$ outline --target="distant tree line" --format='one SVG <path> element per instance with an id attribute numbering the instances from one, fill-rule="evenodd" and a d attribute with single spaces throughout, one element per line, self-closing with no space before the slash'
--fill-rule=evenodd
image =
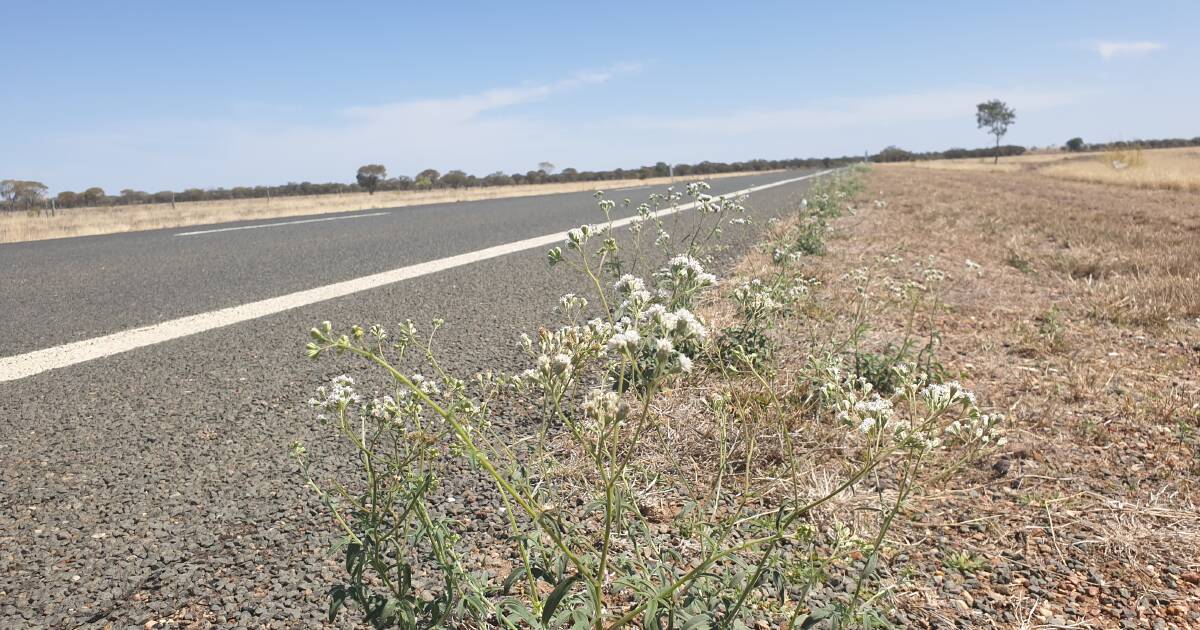
<path id="1" fill-rule="evenodd" d="M 480 187 L 638 179 L 675 175 L 680 177 L 725 173 L 841 166 L 862 159 L 851 157 L 826 158 L 762 159 L 730 163 L 706 161 L 694 164 L 669 164 L 662 162 L 637 168 L 600 171 L 580 171 L 572 167 L 558 170 L 549 162 L 539 163 L 539 169 L 520 173 L 495 172 L 481 177 L 457 169 L 442 173 L 435 169 L 425 169 L 412 176 L 403 175 L 388 177 L 384 165 L 368 164 L 358 170 L 353 183 L 290 182 L 283 185 L 201 189 L 191 188 L 179 191 L 166 190 L 154 192 L 126 189 L 111 195 L 97 186 L 80 192 L 65 191 L 48 198 L 46 186 L 38 182 L 21 182 L 6 179 L 0 187 L 0 210 L 38 212 L 48 209 L 149 204 L 240 199 L 266 199 L 281 197 L 367 192 L 473 188 Z"/>
<path id="2" fill-rule="evenodd" d="M 410 176 L 388 177 L 384 165 L 370 164 L 360 168 L 353 183 L 290 182 L 284 185 L 201 189 L 149 192 L 127 188 L 113 195 L 96 186 L 79 192 L 65 191 L 49 197 L 47 186 L 39 182 L 22 180 L 0 180 L 0 211 L 40 213 L 59 208 L 111 206 L 240 199 L 266 199 L 281 197 L 387 191 L 450 189 L 537 184 L 643 179 L 673 175 L 681 177 L 781 169 L 830 168 L 860 161 L 862 157 L 800 158 L 776 160 L 759 159 L 732 163 L 704 161 L 694 164 L 676 164 L 672 166 L 662 162 L 637 168 L 600 171 L 580 171 L 570 167 L 558 170 L 549 162 L 541 162 L 538 169 L 520 173 L 495 172 L 481 177 L 457 169 L 444 173 L 431 168 Z M 905 161 L 1015 156 L 1026 152 L 1026 148 L 1017 144 L 973 149 L 953 148 L 942 151 L 916 152 L 890 146 L 867 158 L 873 162 L 901 162 Z M 1072 138 L 1063 146 L 1070 151 L 1143 148 L 1147 149 L 1200 146 L 1200 137 L 1120 141 L 1105 143 L 1086 143 L 1080 138 Z"/>
<path id="3" fill-rule="evenodd" d="M 1069 140 L 1064 145 L 1064 149 L 1071 151 L 1100 151 L 1134 149 L 1138 148 L 1143 149 L 1178 148 L 1200 146 L 1200 136 L 1192 138 L 1176 138 L 1118 141 L 1103 143 L 1086 143 L 1082 138 L 1076 137 Z"/>
<path id="4" fill-rule="evenodd" d="M 1024 146 L 1012 145 L 1002 145 L 997 147 L 989 147 L 973 149 L 953 148 L 942 151 L 916 152 L 909 151 L 895 146 L 889 146 L 869 158 L 871 162 L 904 162 L 909 161 L 972 158 L 990 158 L 996 155 L 1005 157 L 1024 154 L 1028 150 Z"/>
<path id="5" fill-rule="evenodd" d="M 988 147 L 972 149 L 953 148 L 942 151 L 916 152 L 906 150 L 896 146 L 889 146 L 869 158 L 873 162 L 904 162 L 909 161 L 972 158 L 991 158 L 998 153 L 1000 157 L 1020 155 L 1026 152 L 1028 148 L 1017 145 L 1001 145 L 997 147 Z M 1146 149 L 1171 148 L 1200 146 L 1200 137 L 1118 141 L 1106 143 L 1086 143 L 1079 137 L 1068 140 L 1062 147 L 1068 151 L 1098 151 L 1139 148 Z"/>

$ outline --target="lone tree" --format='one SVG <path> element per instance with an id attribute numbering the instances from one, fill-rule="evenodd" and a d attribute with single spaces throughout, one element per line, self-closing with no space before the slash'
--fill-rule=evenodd
<path id="1" fill-rule="evenodd" d="M 994 99 L 977 105 L 977 126 L 982 129 L 986 128 L 989 134 L 994 135 L 996 139 L 995 144 L 994 163 L 998 163 L 1000 140 L 1006 133 L 1009 127 L 1015 120 L 1015 111 L 1007 106 L 1002 100 Z"/>
<path id="2" fill-rule="evenodd" d="M 552 163 L 547 161 L 543 161 L 538 164 L 538 169 L 547 175 L 553 174 L 557 167 Z"/>
<path id="3" fill-rule="evenodd" d="M 101 205 L 105 201 L 106 195 L 105 191 L 99 187 L 90 187 L 81 193 L 82 202 L 87 206 L 92 207 Z"/>
<path id="4" fill-rule="evenodd" d="M 437 185 L 441 174 L 435 169 L 429 168 L 431 169 L 426 169 L 417 174 L 415 178 L 415 184 L 417 188 L 424 189 L 432 188 Z"/>
<path id="5" fill-rule="evenodd" d="M 377 189 L 381 181 L 387 177 L 386 169 L 383 165 L 377 164 L 369 164 L 360 167 L 357 172 L 356 179 L 359 186 L 365 189 L 372 195 Z"/>
<path id="6" fill-rule="evenodd" d="M 1085 145 L 1083 139 L 1079 137 L 1074 137 L 1067 141 L 1066 146 L 1067 150 L 1073 152 L 1082 151 Z"/>

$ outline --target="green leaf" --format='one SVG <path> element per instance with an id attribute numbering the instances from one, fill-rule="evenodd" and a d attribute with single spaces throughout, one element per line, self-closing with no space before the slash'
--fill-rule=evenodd
<path id="1" fill-rule="evenodd" d="M 400 602 L 394 598 L 389 598 L 381 610 L 379 615 L 380 621 L 388 622 L 392 620 L 395 616 Z"/>
<path id="2" fill-rule="evenodd" d="M 498 619 L 513 628 L 526 627 L 534 628 L 540 625 L 538 621 L 524 604 L 514 599 L 510 599 L 502 604 L 502 608 L 507 608 L 508 612 L 502 613 L 498 613 Z M 522 627 L 522 624 L 513 622 L 522 622 L 527 625 Z"/>
<path id="3" fill-rule="evenodd" d="M 710 620 L 707 614 L 702 613 L 690 617 L 680 628 L 680 630 L 708 630 Z"/>
<path id="4" fill-rule="evenodd" d="M 821 621 L 827 618 L 832 613 L 832 608 L 828 606 L 811 613 L 807 615 L 799 625 L 800 630 L 805 630 L 814 626 Z"/>
<path id="5" fill-rule="evenodd" d="M 399 574 L 400 578 L 399 583 L 399 594 L 403 597 L 408 597 L 412 587 L 412 571 L 411 566 L 404 562 L 399 568 Z"/>
<path id="6" fill-rule="evenodd" d="M 522 566 L 513 570 L 507 577 L 502 584 L 500 592 L 505 595 L 509 594 L 516 581 L 526 574 L 526 568 Z M 545 579 L 549 576 L 543 569 L 537 566 L 532 566 L 529 571 L 535 579 Z"/>
<path id="7" fill-rule="evenodd" d="M 643 615 L 643 627 L 649 630 L 660 630 L 661 626 L 658 617 L 658 599 L 651 599 L 647 604 L 646 608 Z"/>
<path id="8" fill-rule="evenodd" d="M 332 587 L 329 594 L 331 599 L 328 611 L 328 620 L 331 624 L 335 620 L 337 615 L 344 603 L 349 593 L 343 584 Z"/>
<path id="9" fill-rule="evenodd" d="M 350 542 L 346 546 L 345 567 L 347 572 L 351 574 L 355 573 L 354 567 L 358 563 L 362 553 L 362 546 L 357 543 Z"/>
<path id="10" fill-rule="evenodd" d="M 541 617 L 542 624 L 545 625 L 552 619 L 555 611 L 563 598 L 575 582 L 579 580 L 581 576 L 579 574 L 575 574 L 566 578 L 557 584 L 545 601 Z"/>

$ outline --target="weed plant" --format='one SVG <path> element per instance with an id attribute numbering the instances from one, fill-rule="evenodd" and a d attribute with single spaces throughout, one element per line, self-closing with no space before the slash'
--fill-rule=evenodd
<path id="1" fill-rule="evenodd" d="M 318 420 L 351 446 L 360 474 L 329 478 L 317 472 L 301 443 L 292 448 L 308 483 L 322 500 L 340 533 L 336 549 L 344 558 L 346 579 L 330 589 L 329 619 L 348 606 L 374 627 L 645 628 L 743 628 L 763 618 L 787 627 L 876 625 L 884 619 L 876 579 L 890 529 L 913 495 L 938 479 L 926 469 L 952 470 L 999 441 L 999 417 L 983 413 L 970 392 L 923 369 L 900 354 L 870 369 L 888 378 L 861 374 L 846 341 L 832 340 L 795 369 L 803 378 L 776 379 L 771 343 L 780 323 L 803 316 L 796 305 L 813 298 L 814 282 L 802 276 L 804 257 L 822 253 L 828 224 L 849 209 L 862 184 L 853 172 L 819 182 L 791 225 L 770 240 L 773 264 L 769 274 L 720 286 L 705 259 L 725 230 L 747 223 L 742 199 L 710 196 L 704 183 L 650 197 L 627 229 L 613 226 L 615 202 L 597 194 L 601 223 L 572 229 L 547 260 L 579 278 L 578 290 L 557 300 L 564 324 L 521 339 L 531 366 L 521 373 L 455 376 L 437 356 L 438 321 L 424 331 L 407 321 L 395 327 L 317 325 L 305 350 L 311 359 L 366 361 L 394 384 L 388 393 L 363 394 L 349 376 L 336 377 L 310 400 Z M 446 463 L 459 457 L 496 489 L 510 530 L 506 554 L 518 559 L 512 574 L 491 580 L 434 500 Z M 527 399 L 543 411 L 543 430 L 523 449 L 492 424 L 494 402 L 509 395 Z M 816 453 L 800 428 L 823 427 L 849 446 L 843 468 L 819 491 L 802 482 Z M 680 473 L 677 461 L 658 466 L 650 456 L 662 436 L 691 429 L 707 466 L 697 479 Z M 876 492 L 874 528 L 855 528 L 822 516 L 822 509 L 851 494 Z M 714 335 L 697 308 L 705 294 L 734 304 L 737 322 Z M 814 609 L 809 597 L 835 573 L 849 568 L 852 587 L 843 598 Z M 413 586 L 418 571 L 434 571 L 437 586 Z M 686 418 L 664 412 L 690 394 Z M 685 199 L 696 205 L 687 214 L 671 212 Z M 425 364 L 420 375 L 399 368 L 415 361 Z"/>

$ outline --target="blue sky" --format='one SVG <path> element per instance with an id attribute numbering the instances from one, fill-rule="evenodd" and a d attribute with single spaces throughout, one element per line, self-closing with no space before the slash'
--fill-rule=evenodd
<path id="1" fill-rule="evenodd" d="M 916 150 L 987 145 L 989 139 L 973 125 L 973 103 L 992 97 L 1005 98 L 1019 115 L 1006 141 L 1026 145 L 1059 144 L 1077 134 L 1089 141 L 1200 135 L 1194 112 L 1200 98 L 1199 2 L 823 3 L 546 3 L 34 2 L 0 1 L 6 25 L 0 37 L 0 178 L 37 179 L 56 191 L 99 185 L 107 190 L 231 186 L 302 181 L 349 181 L 360 163 L 381 162 L 394 174 L 412 174 L 424 168 L 525 172 L 543 160 L 583 170 L 654 163 L 859 154 L 893 144 Z"/>

